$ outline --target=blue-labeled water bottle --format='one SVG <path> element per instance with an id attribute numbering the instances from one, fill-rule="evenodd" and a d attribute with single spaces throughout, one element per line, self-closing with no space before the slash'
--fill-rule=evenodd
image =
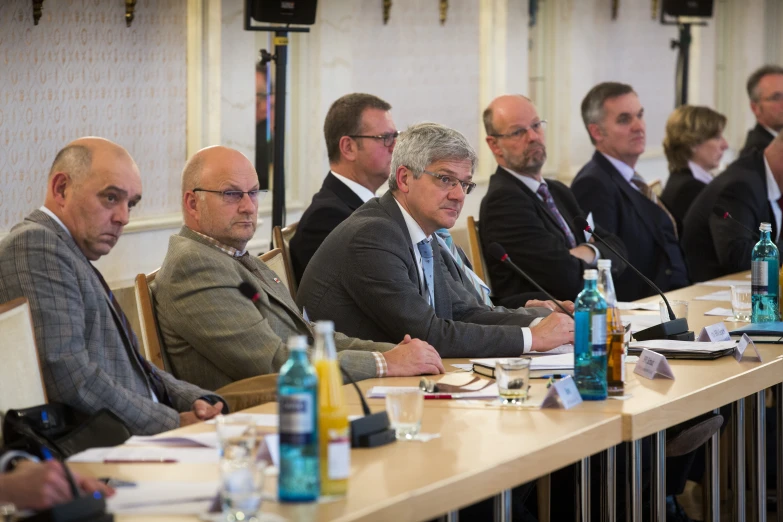
<path id="1" fill-rule="evenodd" d="M 607 363 L 606 357 L 607 353 L 607 305 L 604 298 L 597 289 L 598 270 L 589 269 L 584 271 L 584 289 L 579 294 L 575 302 L 575 338 L 574 349 L 576 386 L 583 400 L 603 400 L 607 398 L 607 381 L 606 377 Z"/>
<path id="2" fill-rule="evenodd" d="M 320 477 L 317 411 L 318 407 L 317 394 L 318 382 L 315 370 L 308 358 L 307 349 L 307 338 L 303 336 L 293 336 L 288 339 L 289 359 L 282 367 L 278 381 L 279 440 L 280 464 L 278 483 L 278 494 L 280 502 L 309 502 L 318 500 L 320 490 Z"/>
<path id="3" fill-rule="evenodd" d="M 771 227 L 770 223 L 761 222 L 759 229 L 761 233 L 759 242 L 754 246 L 751 257 L 752 287 L 752 304 L 751 321 L 755 323 L 779 321 L 780 316 L 778 296 L 779 288 L 779 251 L 770 237 Z"/>

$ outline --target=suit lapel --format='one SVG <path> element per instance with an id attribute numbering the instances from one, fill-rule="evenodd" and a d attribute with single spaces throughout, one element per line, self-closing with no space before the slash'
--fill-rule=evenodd
<path id="1" fill-rule="evenodd" d="M 350 188 L 337 178 L 329 171 L 324 181 L 323 186 L 336 194 L 352 211 L 357 209 L 364 203 L 360 197 L 353 192 Z"/>
<path id="2" fill-rule="evenodd" d="M 413 249 L 412 240 L 408 231 L 407 225 L 395 199 L 390 190 L 378 199 L 381 206 L 400 228 L 406 241 L 410 258 L 410 262 L 413 267 L 417 267 L 416 256 Z M 426 291 L 420 278 L 418 268 L 414 268 L 420 296 L 427 298 Z M 438 241 L 433 241 L 434 245 Z"/>

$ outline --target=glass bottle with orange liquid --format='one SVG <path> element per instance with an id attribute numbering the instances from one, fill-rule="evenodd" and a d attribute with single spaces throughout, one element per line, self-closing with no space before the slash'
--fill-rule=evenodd
<path id="1" fill-rule="evenodd" d="M 620 396 L 624 395 L 626 349 L 627 338 L 617 304 L 617 300 L 611 273 L 611 259 L 598 259 L 598 289 L 604 297 L 607 303 L 607 395 L 612 396 Z"/>
<path id="2" fill-rule="evenodd" d="M 318 418 L 320 453 L 321 495 L 343 495 L 347 493 L 350 470 L 350 438 L 348 412 L 343 391 L 343 381 L 334 343 L 334 323 L 330 321 L 318 321 L 315 327 L 316 334 L 313 361 L 318 377 Z"/>

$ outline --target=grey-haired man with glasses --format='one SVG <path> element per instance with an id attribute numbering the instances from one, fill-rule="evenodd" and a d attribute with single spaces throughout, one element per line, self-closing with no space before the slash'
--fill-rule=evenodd
<path id="1" fill-rule="evenodd" d="M 450 253 L 443 251 L 434 236 L 436 230 L 452 228 L 458 219 L 467 195 L 475 186 L 472 180 L 477 158 L 473 149 L 460 132 L 434 123 L 423 123 L 412 126 L 399 136 L 392 158 L 388 192 L 381 197 L 365 203 L 327 237 L 306 269 L 296 300 L 312 318 L 333 320 L 338 329 L 350 335 L 386 342 L 405 331 L 433 345 L 443 357 L 478 357 L 517 356 L 532 351 L 545 351 L 573 340 L 573 322 L 568 316 L 542 308 L 528 308 L 511 313 L 492 309 L 476 298 L 463 283 L 460 270 Z"/>
<path id="2" fill-rule="evenodd" d="M 764 65 L 752 73 L 747 82 L 747 90 L 750 101 L 750 107 L 757 121 L 756 127 L 748 131 L 746 141 L 740 153 L 741 157 L 751 154 L 755 151 L 764 151 L 774 138 L 783 128 L 783 67 L 776 65 Z"/>
<path id="3" fill-rule="evenodd" d="M 540 118 L 533 103 L 523 95 L 506 95 L 494 99 L 484 112 L 483 118 L 487 136 L 486 140 L 498 164 L 497 170 L 491 177 L 488 191 L 481 204 L 479 226 L 484 250 L 493 242 L 503 245 L 511 258 L 545 289 L 559 299 L 572 301 L 582 288 L 582 275 L 585 268 L 595 267 L 599 258 L 611 258 L 613 271 L 619 273 L 625 264 L 603 245 L 587 240 L 584 233 L 575 226 L 573 220 L 578 215 L 586 216 L 568 187 L 556 180 L 543 178 L 542 171 L 546 158 L 546 121 Z M 491 283 L 496 300 L 502 305 L 512 307 L 523 305 L 535 288 L 498 260 L 487 259 Z M 597 232 L 621 252 L 626 249 L 617 238 L 597 228 Z"/>

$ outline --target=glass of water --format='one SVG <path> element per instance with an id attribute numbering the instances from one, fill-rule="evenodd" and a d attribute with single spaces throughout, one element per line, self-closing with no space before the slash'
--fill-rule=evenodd
<path id="1" fill-rule="evenodd" d="M 419 388 L 406 388 L 390 389 L 386 395 L 386 408 L 392 426 L 395 430 L 397 440 L 414 440 L 420 431 L 423 412 L 423 406 L 424 394 Z"/>
<path id="2" fill-rule="evenodd" d="M 526 400 L 528 395 L 531 359 L 530 357 L 502 359 L 496 360 L 495 375 L 499 392 L 499 397 L 504 404 L 520 404 Z"/>
<path id="3" fill-rule="evenodd" d="M 752 302 L 752 294 L 750 286 L 731 286 L 731 298 L 732 310 L 734 318 L 737 321 L 749 322 L 751 318 Z"/>
<path id="4" fill-rule="evenodd" d="M 258 458 L 262 437 L 254 423 L 245 416 L 217 416 L 216 423 L 220 461 L 220 490 L 223 513 L 227 522 L 255 521 L 260 510 L 264 480 L 265 463 Z"/>

